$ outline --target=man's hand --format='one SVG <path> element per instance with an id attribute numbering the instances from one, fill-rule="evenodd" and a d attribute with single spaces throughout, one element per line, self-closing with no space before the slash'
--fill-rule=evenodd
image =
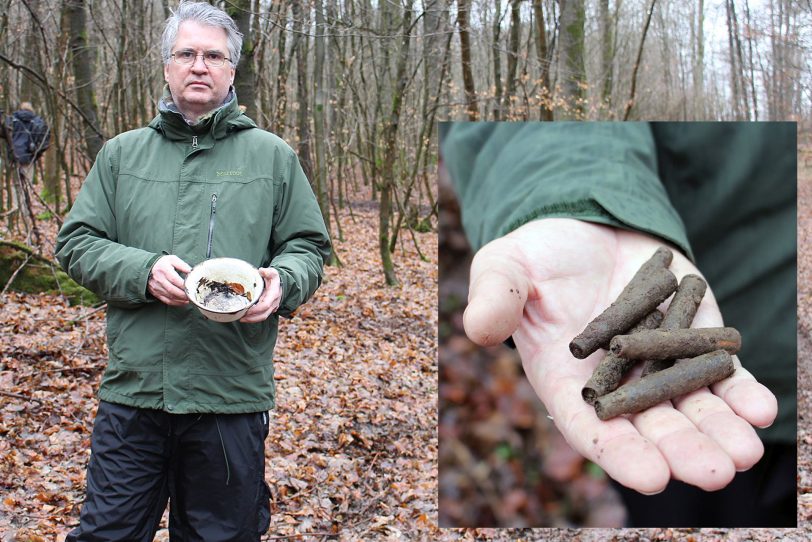
<path id="1" fill-rule="evenodd" d="M 571 356 L 568 342 L 613 301 L 639 267 L 663 243 L 649 236 L 571 219 L 546 219 L 532 222 L 483 247 L 475 256 L 471 269 L 469 303 L 463 319 L 467 335 L 479 345 L 495 345 L 512 334 L 530 382 L 569 444 L 585 457 L 597 463 L 616 481 L 647 495 L 661 492 L 672 477 L 709 491 L 721 489 L 733 479 L 735 472 L 749 469 L 762 457 L 763 447 L 752 426 L 768 427 L 777 416 L 777 399 L 746 370 L 735 355 L 736 372 L 728 379 L 631 416 L 600 422 L 593 409 L 581 398 L 581 389 L 606 351 L 600 350 L 582 361 Z M 691 327 L 716 327 L 724 324 L 711 289 L 707 291 Z M 677 250 L 670 268 L 678 278 L 698 270 Z M 640 366 L 631 377 L 639 378 Z"/>
<path id="2" fill-rule="evenodd" d="M 191 267 L 185 262 L 175 255 L 165 255 L 158 259 L 153 266 L 150 275 L 148 283 L 148 290 L 155 298 L 164 303 L 171 306 L 182 306 L 190 303 L 184 291 L 184 280 L 177 272 L 187 273 L 191 271 Z"/>
<path id="3" fill-rule="evenodd" d="M 277 310 L 280 304 L 282 294 L 280 278 L 277 270 L 273 268 L 260 268 L 259 271 L 265 282 L 265 287 L 262 295 L 257 303 L 250 308 L 240 322 L 247 323 L 255 323 L 264 321 L 273 313 Z"/>

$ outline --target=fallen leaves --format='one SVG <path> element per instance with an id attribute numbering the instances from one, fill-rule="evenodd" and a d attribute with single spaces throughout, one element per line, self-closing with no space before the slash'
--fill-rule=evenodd
<path id="1" fill-rule="evenodd" d="M 264 539 L 313 539 L 335 535 L 344 540 L 387 539 L 438 539 L 436 498 L 437 450 L 436 426 L 437 270 L 436 233 L 415 234 L 422 250 L 432 261 L 422 262 L 407 237 L 394 257 L 401 287 L 385 287 L 377 250 L 377 209 L 365 205 L 339 214 L 345 240 L 334 240 L 345 267 L 327 269 L 324 283 L 311 301 L 299 309 L 292 319 L 282 319 L 276 353 L 277 409 L 271 412 L 270 434 L 266 442 L 266 477 L 272 492 L 273 528 Z M 0 533 L 15 533 L 19 540 L 56 539 L 76 524 L 84 492 L 84 471 L 89 455 L 90 434 L 97 401 L 95 395 L 106 358 L 104 311 L 69 306 L 57 297 L 9 294 L 0 300 L 0 392 L 0 454 Z M 166 539 L 166 530 L 161 530 L 156 540 Z"/>

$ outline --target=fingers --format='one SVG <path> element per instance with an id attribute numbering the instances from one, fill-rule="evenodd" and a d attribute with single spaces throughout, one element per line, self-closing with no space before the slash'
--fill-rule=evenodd
<path id="1" fill-rule="evenodd" d="M 598 420 L 593 408 L 582 400 L 580 392 L 584 379 L 575 372 L 559 373 L 543 371 L 538 365 L 532 367 L 525 364 L 527 374 L 540 396 L 545 398 L 545 404 L 555 423 L 570 445 L 583 456 L 600 465 L 607 474 L 621 484 L 644 494 L 660 493 L 666 486 L 670 478 L 670 471 L 668 463 L 654 444 L 646 438 L 625 418 L 616 418 L 605 422 Z"/>
<path id="2" fill-rule="evenodd" d="M 506 249 L 509 245 L 497 241 L 482 248 L 476 255 L 472 263 L 470 280 L 468 304 L 464 314 L 464 326 L 466 333 L 473 342 L 483 346 L 499 344 L 510 336 L 519 326 L 530 286 L 520 264 L 516 263 Z"/>
<path id="3" fill-rule="evenodd" d="M 168 255 L 160 257 L 153 266 L 148 283 L 148 289 L 150 293 L 160 301 L 171 306 L 183 306 L 189 302 L 184 289 L 183 279 L 177 272 L 187 273 L 191 271 L 191 267 L 185 262 L 175 255 Z"/>
<path id="4" fill-rule="evenodd" d="M 254 323 L 261 322 L 267 319 L 271 314 L 277 310 L 281 301 L 281 292 L 279 274 L 277 270 L 272 268 L 260 268 L 259 271 L 265 283 L 265 287 L 261 296 L 257 303 L 250 308 L 240 320 L 243 323 Z"/>
<path id="5" fill-rule="evenodd" d="M 752 374 L 741 366 L 738 358 L 734 355 L 734 361 L 736 365 L 736 370 L 732 376 L 712 386 L 713 392 L 724 400 L 734 412 L 756 427 L 763 428 L 770 426 L 774 421 L 777 415 L 777 400 L 774 394 L 767 388 L 755 380 Z"/>
<path id="6" fill-rule="evenodd" d="M 742 418 L 736 415 L 724 401 L 706 388 L 688 394 L 674 400 L 674 406 L 681 412 L 702 432 L 714 440 L 731 458 L 737 471 L 742 471 L 750 468 L 760 459 L 764 451 L 763 445 L 750 424 Z"/>
<path id="7" fill-rule="evenodd" d="M 641 434 L 655 444 L 667 461 L 673 477 L 684 482 L 698 487 L 706 491 L 715 491 L 724 487 L 732 481 L 736 471 L 734 464 L 730 457 L 712 438 L 697 430 L 696 426 L 681 413 L 674 409 L 669 400 L 647 410 L 632 416 L 631 421 Z"/>

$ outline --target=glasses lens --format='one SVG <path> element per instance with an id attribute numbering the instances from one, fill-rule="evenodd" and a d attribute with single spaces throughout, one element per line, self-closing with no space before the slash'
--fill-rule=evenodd
<path id="1" fill-rule="evenodd" d="M 176 62 L 180 64 L 189 64 L 193 63 L 196 57 L 195 52 L 190 50 L 182 50 L 174 53 L 173 57 Z"/>
<path id="2" fill-rule="evenodd" d="M 198 55 L 194 50 L 181 50 L 172 54 L 172 57 L 176 63 L 183 65 L 189 65 L 194 63 L 199 55 L 202 57 L 205 64 L 211 67 L 220 67 L 224 65 L 226 59 L 223 53 L 218 51 L 209 51 Z"/>
<path id="3" fill-rule="evenodd" d="M 210 66 L 217 67 L 222 66 L 224 62 L 225 58 L 223 54 L 219 52 L 215 51 L 209 51 L 203 55 L 205 63 Z"/>

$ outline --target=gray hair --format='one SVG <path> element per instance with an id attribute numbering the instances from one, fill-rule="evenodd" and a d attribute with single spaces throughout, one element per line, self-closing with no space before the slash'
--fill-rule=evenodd
<path id="1" fill-rule="evenodd" d="M 182 0 L 178 7 L 166 21 L 162 37 L 161 53 L 164 64 L 170 62 L 172 49 L 176 41 L 180 24 L 186 21 L 194 21 L 203 25 L 221 28 L 226 32 L 229 56 L 232 64 L 235 68 L 239 61 L 243 39 L 243 35 L 238 29 L 233 19 L 222 9 L 204 2 L 194 2 Z"/>

